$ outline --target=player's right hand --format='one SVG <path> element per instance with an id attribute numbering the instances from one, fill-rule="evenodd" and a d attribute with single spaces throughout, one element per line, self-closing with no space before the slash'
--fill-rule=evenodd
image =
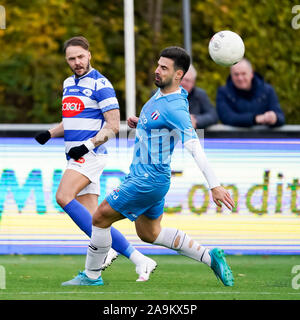
<path id="1" fill-rule="evenodd" d="M 130 128 L 136 128 L 138 123 L 139 118 L 135 116 L 131 116 L 133 117 L 129 117 L 127 120 L 127 123 Z"/>
<path id="2" fill-rule="evenodd" d="M 47 130 L 48 131 L 44 131 L 39 133 L 35 136 L 35 140 L 39 143 L 43 145 L 51 138 L 51 135 L 49 131 Z"/>

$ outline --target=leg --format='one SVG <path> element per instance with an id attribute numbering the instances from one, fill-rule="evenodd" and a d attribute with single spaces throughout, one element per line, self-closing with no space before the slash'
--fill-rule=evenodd
<path id="1" fill-rule="evenodd" d="M 90 237 L 92 230 L 91 226 L 92 222 L 91 214 L 96 210 L 98 203 L 98 196 L 100 189 L 99 181 L 100 179 L 100 175 L 105 165 L 106 161 L 105 157 L 101 161 L 91 153 L 88 153 L 85 157 L 85 161 L 82 163 L 77 163 L 72 158 L 68 162 L 67 167 L 61 180 L 56 195 L 57 202 L 78 226 L 78 227 Z M 80 196 L 82 193 L 84 196 Z"/>
<path id="2" fill-rule="evenodd" d="M 78 285 L 89 285 L 87 286 L 96 285 L 103 285 L 103 281 L 101 275 L 102 266 L 104 263 L 111 245 L 112 241 L 110 228 L 112 223 L 119 220 L 124 218 L 121 214 L 111 208 L 108 203 L 104 200 L 97 209 L 94 214 L 92 219 L 93 219 L 92 231 L 90 243 L 88 247 L 85 266 L 85 271 L 80 273 L 73 279 L 69 281 L 62 283 L 63 286 Z"/>
<path id="3" fill-rule="evenodd" d="M 62 178 L 56 194 L 56 199 L 58 203 L 63 209 L 77 225 L 78 227 L 90 237 L 91 233 L 91 216 L 90 211 L 83 205 L 88 204 L 90 210 L 93 206 L 97 207 L 97 202 L 98 196 L 95 194 L 91 194 L 83 198 L 79 197 L 75 198 L 78 193 L 85 187 L 90 184 L 90 180 L 82 174 L 76 171 L 71 169 L 67 169 L 64 174 Z"/>
<path id="4" fill-rule="evenodd" d="M 80 193 L 74 200 L 74 195 L 78 194 L 78 192 L 87 187 L 90 188 L 91 184 L 90 180 L 87 177 L 76 171 L 68 168 L 63 176 L 57 192 L 57 201 L 63 208 L 80 229 L 90 237 L 92 233 L 92 214 L 97 210 L 98 204 L 98 193 L 99 186 L 95 184 L 86 192 L 93 192 L 91 193 Z M 103 268 L 104 269 L 110 265 L 117 256 L 117 251 L 129 259 L 137 266 L 148 259 L 134 248 L 120 232 L 111 226 L 112 246 L 113 250 L 110 251 Z"/>
<path id="5" fill-rule="evenodd" d="M 137 233 L 143 241 L 152 243 L 157 245 L 161 245 L 177 251 L 178 253 L 204 263 L 211 267 L 217 277 L 222 281 L 225 286 L 233 286 L 234 279 L 231 270 L 226 261 L 223 250 L 216 248 L 210 251 L 192 239 L 183 231 L 173 228 L 161 228 L 160 223 L 162 215 L 159 219 L 152 220 L 145 216 L 140 216 L 136 222 Z"/>
<path id="6" fill-rule="evenodd" d="M 66 170 L 63 175 L 56 193 L 56 200 L 59 205 L 63 208 L 73 200 L 79 192 L 89 184 L 90 184 L 90 180 L 87 177 L 80 173 L 74 170 L 70 169 L 66 169 Z"/>
<path id="7" fill-rule="evenodd" d="M 92 229 L 92 214 L 96 211 L 98 204 L 98 194 L 94 193 L 85 193 L 78 196 L 78 192 L 85 188 L 91 184 L 90 180 L 84 175 L 76 171 L 71 169 L 67 169 L 61 181 L 56 195 L 58 203 L 62 206 L 64 210 L 71 218 L 82 231 L 87 234 L 88 237 L 91 237 Z M 117 256 L 117 253 L 112 249 L 104 267 L 108 267 Z M 130 248 L 130 245 L 124 237 L 123 238 L 126 246 Z M 77 193 L 76 200 L 74 197 Z M 119 251 L 123 254 L 122 250 Z M 118 232 L 116 229 L 116 233 Z"/>
<path id="8" fill-rule="evenodd" d="M 85 273 L 88 277 L 92 279 L 96 279 L 100 277 L 103 264 L 104 264 L 108 253 L 112 245 L 111 224 L 116 221 L 120 220 L 125 218 L 120 213 L 111 208 L 107 201 L 105 199 L 99 206 L 93 215 L 93 221 L 91 238 L 87 253 L 85 268 Z"/>
<path id="9" fill-rule="evenodd" d="M 117 257 L 118 253 L 123 255 L 133 262 L 136 266 L 136 268 L 143 264 L 148 263 L 151 259 L 148 258 L 141 253 L 131 245 L 121 232 L 112 226 L 111 225 L 112 249 L 114 250 L 110 250 L 104 265 L 102 266 L 102 270 L 105 270 Z M 76 199 L 83 205 L 93 214 L 97 209 L 98 203 L 98 197 L 93 197 L 97 195 L 87 194 L 83 195 L 79 196 L 78 195 Z M 89 237 L 91 237 L 92 227 L 92 218 L 91 216 L 85 220 L 88 220 L 89 226 L 87 229 L 88 233 L 86 232 Z"/>
<path id="10" fill-rule="evenodd" d="M 197 242 L 193 240 L 185 233 L 183 231 L 172 228 L 161 228 L 160 222 L 162 218 L 162 214 L 158 219 L 153 220 L 144 215 L 137 218 L 136 225 L 137 233 L 143 241 L 155 244 L 164 246 L 177 251 L 181 254 L 210 265 L 210 257 L 207 249 L 202 246 L 200 246 Z"/>

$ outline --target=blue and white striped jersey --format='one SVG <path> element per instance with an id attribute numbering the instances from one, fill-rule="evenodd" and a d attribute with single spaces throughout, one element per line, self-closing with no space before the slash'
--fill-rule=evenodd
<path id="1" fill-rule="evenodd" d="M 120 108 L 119 107 L 118 101 L 113 87 L 109 80 L 96 70 L 92 68 L 89 72 L 80 78 L 76 78 L 75 75 L 69 77 L 64 81 L 63 88 L 62 110 L 62 114 L 64 130 L 65 150 L 66 154 L 72 147 L 80 145 L 88 139 L 96 135 L 103 126 L 105 122 L 103 114 L 107 111 Z M 96 153 L 107 153 L 106 148 L 102 145 L 92 150 Z"/>

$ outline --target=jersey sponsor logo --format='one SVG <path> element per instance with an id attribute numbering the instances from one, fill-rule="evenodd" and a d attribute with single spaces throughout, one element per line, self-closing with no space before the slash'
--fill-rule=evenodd
<path id="1" fill-rule="evenodd" d="M 157 110 L 155 111 L 151 114 L 151 118 L 154 120 L 157 120 L 160 115 L 159 111 Z"/>
<path id="2" fill-rule="evenodd" d="M 81 163 L 81 164 L 85 162 L 85 159 L 82 157 L 77 160 L 73 160 L 76 162 Z"/>
<path id="3" fill-rule="evenodd" d="M 62 113 L 63 117 L 72 117 L 77 115 L 81 113 L 84 109 L 84 104 L 80 99 L 76 97 L 71 96 L 63 99 L 62 104 Z"/>

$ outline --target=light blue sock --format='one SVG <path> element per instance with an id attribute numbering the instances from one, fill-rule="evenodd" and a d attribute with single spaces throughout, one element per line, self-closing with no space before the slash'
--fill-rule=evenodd
<path id="1" fill-rule="evenodd" d="M 71 218 L 80 229 L 91 238 L 92 228 L 92 217 L 90 213 L 80 202 L 74 199 L 68 203 L 63 209 Z M 111 227 L 112 244 L 112 248 L 121 254 L 129 258 L 131 254 L 135 249 L 127 240 L 122 233 L 113 227 Z"/>

